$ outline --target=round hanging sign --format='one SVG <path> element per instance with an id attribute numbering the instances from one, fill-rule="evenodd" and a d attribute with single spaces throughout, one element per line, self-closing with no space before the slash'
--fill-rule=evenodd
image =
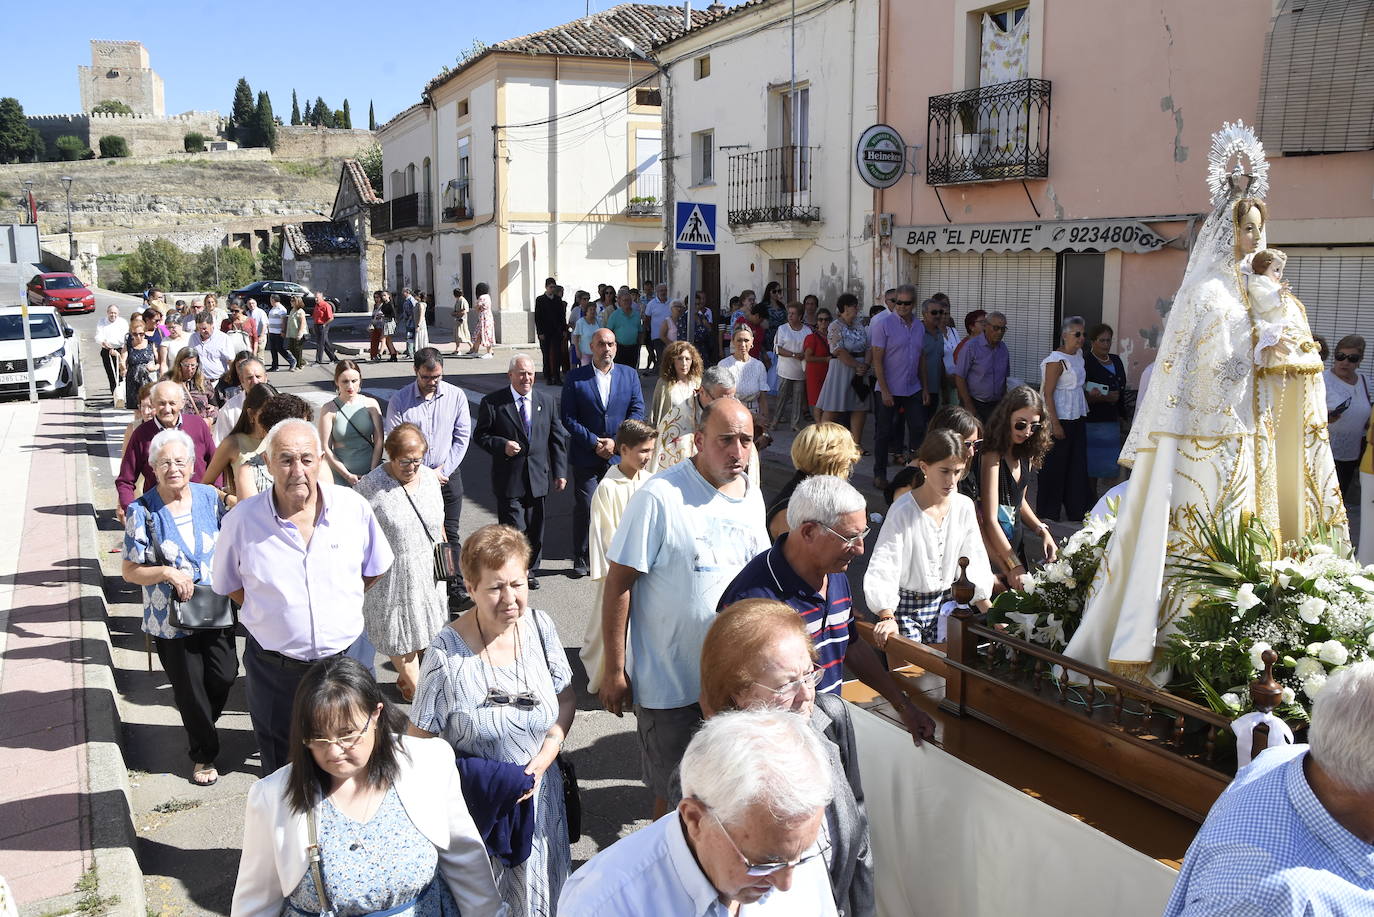
<path id="1" fill-rule="evenodd" d="M 860 135 L 856 149 L 856 165 L 863 182 L 875 188 L 887 188 L 897 183 L 905 171 L 906 159 L 906 148 L 901 136 L 894 128 L 884 124 L 876 124 L 868 128 Z"/>

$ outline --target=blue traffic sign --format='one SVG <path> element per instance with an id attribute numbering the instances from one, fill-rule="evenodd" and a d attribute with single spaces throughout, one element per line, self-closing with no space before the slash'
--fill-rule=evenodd
<path id="1" fill-rule="evenodd" d="M 676 201 L 674 244 L 676 250 L 714 252 L 716 248 L 716 205 L 712 204 Z"/>

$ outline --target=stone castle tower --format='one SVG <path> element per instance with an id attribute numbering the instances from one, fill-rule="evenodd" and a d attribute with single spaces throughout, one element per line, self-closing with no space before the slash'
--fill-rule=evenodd
<path id="1" fill-rule="evenodd" d="M 91 40 L 91 66 L 78 66 L 82 110 L 88 113 L 99 103 L 112 100 L 123 102 L 131 107 L 134 113 L 161 117 L 165 115 L 163 79 L 150 67 L 148 52 L 140 42 Z"/>

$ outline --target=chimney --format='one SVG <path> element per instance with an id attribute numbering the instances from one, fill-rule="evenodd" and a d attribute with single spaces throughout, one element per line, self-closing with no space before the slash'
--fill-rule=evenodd
<path id="1" fill-rule="evenodd" d="M 684 0 L 684 31 L 690 31 L 692 27 L 691 0 Z"/>

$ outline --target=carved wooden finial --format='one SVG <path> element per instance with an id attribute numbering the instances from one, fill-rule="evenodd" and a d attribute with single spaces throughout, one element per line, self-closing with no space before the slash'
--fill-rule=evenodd
<path id="1" fill-rule="evenodd" d="M 1282 688 L 1273 677 L 1273 668 L 1278 659 L 1277 653 L 1271 649 L 1266 649 L 1261 656 L 1264 666 L 1262 675 L 1250 683 L 1249 690 L 1254 709 L 1263 713 L 1271 713 L 1280 702 L 1282 697 Z"/>
<path id="2" fill-rule="evenodd" d="M 959 575 L 953 584 L 951 590 L 952 597 L 959 611 L 965 610 L 971 605 L 976 591 L 974 585 L 967 575 L 967 569 L 970 561 L 968 557 L 962 555 L 958 561 L 960 569 Z"/>

